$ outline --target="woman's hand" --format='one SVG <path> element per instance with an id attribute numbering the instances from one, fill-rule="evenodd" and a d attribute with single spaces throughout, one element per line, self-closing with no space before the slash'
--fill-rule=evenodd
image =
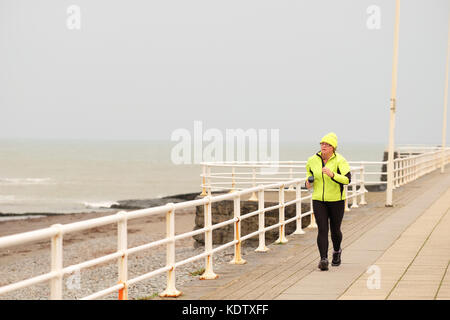
<path id="1" fill-rule="evenodd" d="M 323 167 L 322 170 L 322 172 L 326 174 L 331 178 L 335 177 L 334 176 L 334 173 L 328 168 L 327 167 Z"/>

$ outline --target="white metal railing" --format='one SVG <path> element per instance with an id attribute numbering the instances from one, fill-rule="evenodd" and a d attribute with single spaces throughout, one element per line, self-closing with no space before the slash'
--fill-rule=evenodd
<path id="1" fill-rule="evenodd" d="M 436 151 L 442 151 L 442 147 L 438 146 L 433 146 L 422 144 L 404 144 L 396 147 L 396 148 L 399 153 L 409 154 L 419 154 Z"/>
<path id="2" fill-rule="evenodd" d="M 275 181 L 288 181 L 295 178 L 300 179 L 306 177 L 306 161 L 281 161 L 277 162 L 206 162 L 202 163 L 203 168 L 202 179 L 202 195 L 210 194 L 213 192 L 219 192 L 241 190 L 261 184 L 273 183 Z M 378 177 L 387 174 L 379 169 L 385 162 L 379 162 L 360 161 L 356 162 L 349 162 L 351 169 L 358 173 L 362 170 L 364 185 L 385 184 L 385 181 L 380 181 Z M 256 199 L 256 195 L 251 197 Z M 213 168 L 216 171 L 212 172 Z"/>
<path id="3" fill-rule="evenodd" d="M 450 147 L 443 150 L 440 148 L 428 149 L 432 151 L 421 153 L 416 149 L 409 148 L 407 152 L 401 153 L 399 158 L 394 159 L 394 188 L 401 186 L 437 169 L 446 164 L 450 163 Z"/>
<path id="4" fill-rule="evenodd" d="M 230 162 L 202 162 L 202 195 L 211 194 L 211 192 L 241 190 L 261 184 L 270 183 L 274 181 L 285 181 L 296 178 L 303 178 L 306 174 L 306 161 L 289 161 L 263 162 L 234 161 Z M 416 179 L 422 175 L 441 167 L 443 162 L 446 164 L 450 162 L 450 148 L 431 147 L 411 145 L 399 147 L 398 157 L 394 161 L 394 188 Z M 387 166 L 387 161 L 349 161 L 351 168 L 358 167 L 362 167 L 365 185 L 383 185 L 387 184 L 387 173 L 381 166 Z"/>
<path id="5" fill-rule="evenodd" d="M 134 284 L 165 272 L 167 273 L 167 288 L 159 295 L 175 297 L 181 294 L 175 287 L 175 271 L 177 267 L 205 257 L 205 270 L 200 279 L 213 279 L 217 277 L 213 270 L 213 254 L 234 245 L 234 259 L 229 263 L 240 264 L 245 263 L 241 256 L 241 242 L 255 236 L 259 236 L 259 245 L 255 251 L 260 252 L 268 251 L 265 242 L 265 233 L 278 227 L 279 233 L 278 243 L 286 243 L 285 232 L 286 224 L 296 221 L 296 234 L 304 234 L 301 221 L 303 217 L 311 215 L 309 227 L 316 227 L 311 205 L 309 211 L 302 213 L 301 203 L 306 200 L 312 202 L 312 194 L 301 189 L 305 182 L 305 178 L 247 188 L 243 190 L 215 196 L 210 195 L 201 199 L 128 212 L 121 211 L 113 215 L 63 225 L 59 224 L 43 229 L 7 236 L 0 238 L 0 249 L 47 239 L 51 240 L 51 272 L 0 287 L 0 295 L 16 290 L 44 282 L 50 281 L 50 299 L 63 299 L 63 276 L 85 268 L 92 267 L 116 259 L 119 267 L 118 284 L 85 297 L 82 299 L 97 299 L 118 291 L 118 299 L 128 299 L 128 288 Z M 118 244 L 116 252 L 74 265 L 63 267 L 63 235 L 110 224 L 117 224 L 118 230 L 117 234 Z M 127 222 L 131 220 L 158 214 L 166 214 L 166 237 L 162 239 L 128 249 L 127 236 Z M 166 266 L 136 277 L 128 280 L 128 255 L 161 245 L 166 245 Z M 177 210 L 195 207 L 204 205 L 205 224 L 203 228 L 175 236 L 175 215 Z M 205 234 L 205 252 L 181 261 L 175 261 L 175 241 L 203 233 Z M 211 207 L 213 203 L 227 200 L 234 200 L 234 218 L 213 225 Z M 234 223 L 234 240 L 213 249 L 212 240 L 212 230 Z M 346 198 L 353 199 L 352 208 L 358 207 L 358 197 L 360 197 L 360 205 L 365 203 L 364 193 L 366 192 L 363 179 L 352 179 L 351 190 Z M 241 216 L 240 204 L 243 197 L 254 193 L 258 193 L 258 210 L 246 214 Z M 243 220 L 256 215 L 259 215 L 257 231 L 241 236 L 240 227 Z M 270 207 L 265 207 L 264 194 L 270 190 L 277 190 L 279 197 L 278 204 Z M 269 211 L 279 209 L 279 222 L 270 226 L 265 226 L 264 214 Z M 294 217 L 285 220 L 285 207 L 296 204 L 296 213 Z M 285 190 L 291 187 L 295 188 L 295 199 L 285 202 Z M 353 169 L 354 177 L 358 171 L 363 178 L 362 167 Z M 346 211 L 349 209 L 346 200 Z"/>

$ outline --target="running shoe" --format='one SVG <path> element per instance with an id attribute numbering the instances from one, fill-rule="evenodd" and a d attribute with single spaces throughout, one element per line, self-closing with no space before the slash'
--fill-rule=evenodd
<path id="1" fill-rule="evenodd" d="M 328 269 L 328 263 L 329 265 L 328 259 L 324 258 L 325 259 L 321 259 L 321 261 L 319 263 L 318 268 L 322 271 L 327 271 Z"/>
<path id="2" fill-rule="evenodd" d="M 339 266 L 341 263 L 341 257 L 342 249 L 340 249 L 340 250 L 336 252 L 335 250 L 333 253 L 332 266 Z"/>

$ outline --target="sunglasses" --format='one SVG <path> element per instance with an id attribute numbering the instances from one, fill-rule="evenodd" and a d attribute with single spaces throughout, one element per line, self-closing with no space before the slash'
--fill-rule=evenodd
<path id="1" fill-rule="evenodd" d="M 332 147 L 330 144 L 323 142 L 319 144 L 322 146 L 331 147 Z"/>

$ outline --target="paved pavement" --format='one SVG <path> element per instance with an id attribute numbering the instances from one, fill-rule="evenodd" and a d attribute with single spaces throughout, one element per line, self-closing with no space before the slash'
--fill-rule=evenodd
<path id="1" fill-rule="evenodd" d="M 375 192 L 367 194 L 368 205 L 346 212 L 343 223 L 342 264 L 338 267 L 330 267 L 329 271 L 320 271 L 317 267 L 319 256 L 316 243 L 317 229 L 305 229 L 305 235 L 287 235 L 288 243 L 281 245 L 272 244 L 268 246 L 270 251 L 263 253 L 252 252 L 243 257 L 248 263 L 241 265 L 224 264 L 213 269 L 220 277 L 215 280 L 202 280 L 194 281 L 183 287 L 178 287 L 184 294 L 176 299 L 216 299 L 233 300 L 280 299 L 284 300 L 339 299 L 450 299 L 450 277 L 448 268 L 450 261 L 450 172 L 442 174 L 437 170 L 394 191 L 394 207 L 388 208 L 384 206 L 385 192 Z M 330 238 L 330 259 L 332 247 Z"/>

